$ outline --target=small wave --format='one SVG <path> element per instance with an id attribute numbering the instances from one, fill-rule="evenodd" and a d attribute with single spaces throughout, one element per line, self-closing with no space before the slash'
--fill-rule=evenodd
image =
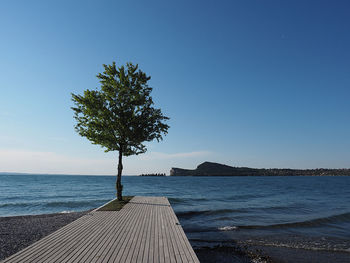
<path id="1" fill-rule="evenodd" d="M 1 197 L 1 199 L 6 200 L 21 200 L 19 199 L 27 198 L 27 196 L 19 196 L 21 197 L 17 196 L 3 196 L 5 197 Z"/>
<path id="2" fill-rule="evenodd" d="M 236 226 L 226 226 L 218 228 L 218 230 L 223 231 L 231 231 L 236 230 L 239 228 Z"/>
<path id="3" fill-rule="evenodd" d="M 75 211 L 71 211 L 66 210 L 59 212 L 62 214 L 66 214 L 74 212 Z"/>
<path id="4" fill-rule="evenodd" d="M 224 216 L 220 217 L 214 217 L 211 219 L 209 220 L 213 222 L 224 221 L 232 221 L 233 217 L 231 216 Z"/>
<path id="5" fill-rule="evenodd" d="M 60 207 L 71 208 L 86 207 L 95 206 L 95 205 L 100 203 L 102 204 L 110 200 L 102 199 L 104 200 L 95 200 L 77 201 L 64 201 L 50 202 L 43 205 L 46 207 L 51 208 Z"/>
<path id="6" fill-rule="evenodd" d="M 302 206 L 301 205 L 293 204 L 295 205 L 281 206 L 271 206 L 263 207 L 255 208 L 259 210 L 270 211 L 285 211 L 290 212 L 291 209 L 301 209 Z"/>
<path id="7" fill-rule="evenodd" d="M 9 208 L 14 207 L 12 208 L 21 207 L 26 207 L 30 206 L 37 205 L 36 203 L 27 203 L 21 202 L 23 203 L 10 203 L 0 204 L 0 208 L 4 208 L 11 207 Z"/>
<path id="8" fill-rule="evenodd" d="M 184 201 L 184 199 L 180 198 L 168 198 L 168 199 L 171 204 L 176 204 L 185 202 Z"/>
<path id="9" fill-rule="evenodd" d="M 196 211 L 178 212 L 175 214 L 180 218 L 191 218 L 197 216 L 204 216 L 217 215 L 233 213 L 239 213 L 244 211 L 237 209 L 220 209 L 218 210 L 208 210 Z"/>
<path id="10" fill-rule="evenodd" d="M 266 229 L 283 228 L 312 227 L 322 226 L 322 225 L 339 222 L 349 222 L 350 220 L 350 213 L 342 213 L 344 214 L 340 214 L 327 217 L 308 220 L 300 222 L 296 222 L 280 224 L 266 225 L 253 225 L 239 226 L 240 229 Z"/>
<path id="11" fill-rule="evenodd" d="M 298 249 L 303 249 L 317 251 L 324 251 L 341 252 L 345 252 L 349 253 L 350 249 L 348 247 L 348 242 L 342 243 L 337 242 L 335 243 L 331 240 L 309 239 L 301 238 L 295 239 L 295 238 L 291 240 L 249 240 L 243 241 L 251 245 L 260 245 L 267 246 L 280 247 Z"/>
<path id="12" fill-rule="evenodd" d="M 218 230 L 223 231 L 234 231 L 240 229 L 267 229 L 286 228 L 307 227 L 315 227 L 320 226 L 326 224 L 338 222 L 349 222 L 350 220 L 350 213 L 343 213 L 345 214 L 334 215 L 329 217 L 313 219 L 314 220 L 309 220 L 301 222 L 297 222 L 281 224 L 265 225 L 251 225 L 233 226 L 229 226 L 219 227 Z"/>
<path id="13" fill-rule="evenodd" d="M 169 198 L 168 199 L 171 204 L 173 204 L 188 203 L 192 203 L 197 202 L 206 201 L 210 199 L 204 198 L 179 198 L 171 197 Z"/>
<path id="14" fill-rule="evenodd" d="M 196 198 L 186 198 L 186 200 L 191 201 L 203 201 L 212 200 L 204 197 L 196 197 L 198 198 L 194 197 Z"/>
<path id="15" fill-rule="evenodd" d="M 265 195 L 264 194 L 260 194 L 256 193 L 254 194 L 240 194 L 229 196 L 225 196 L 225 198 L 220 199 L 224 201 L 230 200 L 229 201 L 245 200 L 249 200 L 252 199 L 265 197 Z"/>
<path id="16" fill-rule="evenodd" d="M 213 232 L 217 232 L 218 229 L 213 227 L 194 226 L 184 226 L 183 228 L 186 233 L 188 232 L 189 233 L 196 233 Z"/>
<path id="17" fill-rule="evenodd" d="M 0 208 L 12 208 L 16 209 L 21 208 L 36 207 L 55 208 L 59 208 L 61 207 L 65 209 L 65 208 L 69 208 L 90 207 L 94 207 L 109 201 L 108 199 L 102 199 L 100 200 L 89 200 L 83 201 L 85 200 L 75 201 L 58 201 L 48 202 L 44 200 L 40 202 L 28 202 L 8 203 L 0 204 Z"/>

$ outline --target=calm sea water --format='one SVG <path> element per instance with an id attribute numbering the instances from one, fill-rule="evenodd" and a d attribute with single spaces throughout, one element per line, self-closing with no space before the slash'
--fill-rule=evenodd
<path id="1" fill-rule="evenodd" d="M 338 251 L 350 253 L 350 177 L 147 177 L 123 176 L 124 195 L 167 196 L 193 246 L 201 246 L 239 243 L 257 245 L 263 245 L 331 251 Z M 7 216 L 78 211 L 91 209 L 101 205 L 115 197 L 115 177 L 101 176 L 35 175 L 0 175 L 0 216 Z"/>

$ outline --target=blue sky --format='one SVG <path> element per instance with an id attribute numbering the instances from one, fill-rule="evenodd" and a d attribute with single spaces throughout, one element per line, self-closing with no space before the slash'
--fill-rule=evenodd
<path id="1" fill-rule="evenodd" d="M 169 133 L 161 143 L 148 143 L 148 153 L 124 159 L 125 174 L 136 174 L 148 172 L 169 172 L 171 167 L 193 168 L 203 161 L 213 161 L 235 166 L 309 168 L 321 167 L 336 168 L 350 167 L 350 51 L 350 21 L 348 1 L 44 1 L 2 1 L 0 11 L 0 171 L 17 172 L 85 174 L 115 174 L 117 164 L 116 153 L 105 153 L 102 149 L 75 133 L 70 93 L 81 93 L 86 89 L 93 89 L 99 85 L 95 75 L 103 70 L 102 65 L 115 61 L 120 65 L 129 61 L 139 64 L 140 68 L 152 77 L 153 97 L 157 106 L 171 119 Z"/>

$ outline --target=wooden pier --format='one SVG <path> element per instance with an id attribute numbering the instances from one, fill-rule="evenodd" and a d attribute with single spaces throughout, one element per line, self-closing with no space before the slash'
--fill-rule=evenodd
<path id="1" fill-rule="evenodd" d="M 2 261 L 3 263 L 18 262 L 70 262 L 162 262 L 166 263 L 171 262 L 199 262 L 167 198 L 163 197 L 140 197 L 135 197 L 119 211 L 93 211 L 38 241 L 30 246 Z"/>

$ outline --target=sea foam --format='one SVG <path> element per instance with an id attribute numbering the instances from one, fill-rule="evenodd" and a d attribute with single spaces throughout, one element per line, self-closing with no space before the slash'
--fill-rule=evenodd
<path id="1" fill-rule="evenodd" d="M 231 231 L 236 230 L 239 228 L 236 226 L 226 226 L 218 228 L 218 230 L 223 231 Z"/>

